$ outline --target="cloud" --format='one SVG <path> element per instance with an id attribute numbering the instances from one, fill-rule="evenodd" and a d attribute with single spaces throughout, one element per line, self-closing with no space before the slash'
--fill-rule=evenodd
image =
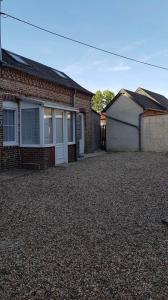
<path id="1" fill-rule="evenodd" d="M 127 71 L 131 69 L 131 66 L 127 65 L 123 63 L 121 63 L 114 66 L 110 67 L 103 67 L 105 68 L 101 71 L 108 72 L 112 72 L 110 71 L 114 72 L 118 72 Z"/>
<path id="2" fill-rule="evenodd" d="M 141 46 L 145 43 L 145 40 L 138 40 L 140 41 L 135 41 L 125 46 L 120 49 L 120 52 L 126 52 L 132 50 L 133 50 L 140 47 Z"/>
<path id="3" fill-rule="evenodd" d="M 146 62 L 156 57 L 162 56 L 163 57 L 167 57 L 168 55 L 168 49 L 164 49 L 150 54 L 149 55 L 145 55 L 140 59 Z"/>

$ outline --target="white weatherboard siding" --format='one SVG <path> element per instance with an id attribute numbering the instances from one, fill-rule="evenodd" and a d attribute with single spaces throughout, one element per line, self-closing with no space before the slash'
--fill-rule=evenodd
<path id="1" fill-rule="evenodd" d="M 142 118 L 141 132 L 142 142 L 142 150 L 145 151 L 164 152 L 168 152 L 168 115 L 166 114 L 164 115 L 146 116 Z"/>
<path id="2" fill-rule="evenodd" d="M 106 141 L 107 151 L 138 151 L 139 149 L 139 134 L 138 129 L 128 125 L 112 120 L 107 117 Z M 122 121 L 130 123 L 137 126 L 139 125 L 139 116 L 143 111 L 143 109 L 128 97 L 124 95 L 121 95 L 109 108 L 106 112 L 106 115 Z"/>

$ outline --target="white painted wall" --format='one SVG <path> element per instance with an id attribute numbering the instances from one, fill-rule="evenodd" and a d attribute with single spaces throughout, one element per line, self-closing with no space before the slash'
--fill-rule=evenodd
<path id="1" fill-rule="evenodd" d="M 161 115 L 149 116 L 142 117 L 141 129 L 142 145 L 142 150 L 145 151 L 164 152 L 168 152 L 168 116 L 166 113 L 165 115 Z"/>
<path id="2" fill-rule="evenodd" d="M 131 126 L 117 122 L 108 118 L 107 117 L 106 140 L 107 151 L 138 151 L 139 149 L 139 133 L 137 129 Z M 120 120 L 126 122 L 128 122 L 137 126 L 139 125 L 139 114 L 143 112 L 143 109 L 133 101 L 127 96 L 125 95 L 121 95 L 109 108 L 106 112 L 106 115 Z"/>

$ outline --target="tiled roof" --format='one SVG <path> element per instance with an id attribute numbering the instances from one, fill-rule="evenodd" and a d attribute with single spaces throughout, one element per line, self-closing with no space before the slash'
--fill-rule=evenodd
<path id="1" fill-rule="evenodd" d="M 125 90 L 131 97 L 134 102 L 135 102 L 139 105 L 144 109 L 160 109 L 158 110 L 164 109 L 160 104 L 154 101 L 148 97 L 135 92 L 129 91 L 130 90 Z"/>
<path id="2" fill-rule="evenodd" d="M 136 92 L 139 93 L 140 93 L 141 90 L 145 92 L 143 93 L 147 94 L 145 95 L 155 100 L 165 107 L 167 110 L 168 108 L 168 99 L 164 96 L 160 94 L 147 90 L 143 88 L 138 88 Z"/>

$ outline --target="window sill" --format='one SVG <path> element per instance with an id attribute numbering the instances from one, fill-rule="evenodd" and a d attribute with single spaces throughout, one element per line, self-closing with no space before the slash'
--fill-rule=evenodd
<path id="1" fill-rule="evenodd" d="M 73 142 L 69 142 L 66 144 L 71 145 L 75 145 L 77 143 Z"/>
<path id="2" fill-rule="evenodd" d="M 20 147 L 27 148 L 25 147 L 30 148 L 42 148 L 43 146 L 39 144 L 35 145 L 35 144 L 30 145 L 32 144 L 21 144 Z"/>
<path id="3" fill-rule="evenodd" d="M 41 146 L 45 148 L 50 147 L 54 147 L 56 145 L 52 144 L 44 144 L 46 145 Z"/>
<path id="4" fill-rule="evenodd" d="M 5 143 L 7 142 L 3 143 L 3 147 L 12 147 L 19 146 L 18 143 Z"/>

